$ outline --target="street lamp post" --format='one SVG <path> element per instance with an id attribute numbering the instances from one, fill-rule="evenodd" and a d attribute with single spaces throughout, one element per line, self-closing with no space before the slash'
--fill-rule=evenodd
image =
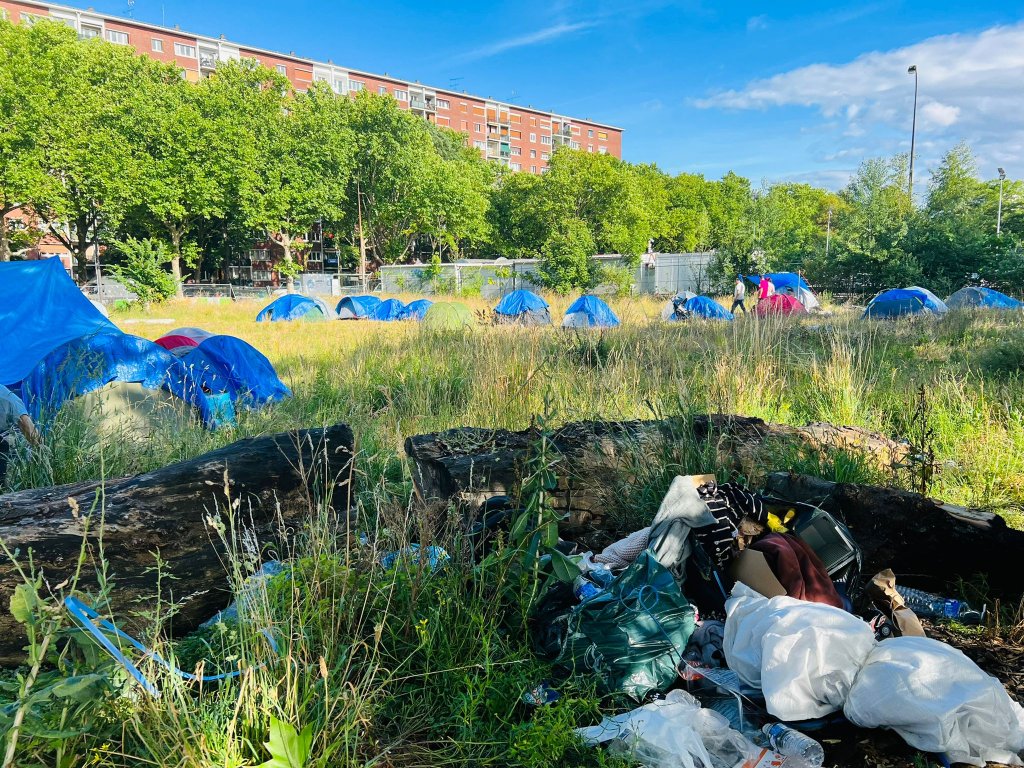
<path id="1" fill-rule="evenodd" d="M 1003 188 L 1006 175 L 1005 171 L 1001 166 L 996 170 L 998 170 L 1000 184 L 999 185 L 999 196 L 997 214 L 997 236 L 1001 236 L 1001 216 L 1003 200 Z"/>
<path id="2" fill-rule="evenodd" d="M 913 193 L 913 178 L 916 131 L 916 116 L 918 97 L 918 69 L 916 65 L 912 65 L 907 69 L 908 74 L 913 74 L 915 79 L 913 115 L 912 122 L 912 131 L 910 155 L 909 170 L 909 193 L 912 201 Z"/>
<path id="3" fill-rule="evenodd" d="M 830 242 L 831 222 L 833 211 L 831 207 L 829 207 L 827 214 L 826 246 L 825 253 L 825 258 L 827 263 L 829 254 Z"/>

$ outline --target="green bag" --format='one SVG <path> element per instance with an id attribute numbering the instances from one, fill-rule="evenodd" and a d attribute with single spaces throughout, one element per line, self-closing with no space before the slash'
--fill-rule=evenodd
<path id="1" fill-rule="evenodd" d="M 568 616 L 566 638 L 556 662 L 575 672 L 597 675 L 605 692 L 621 691 L 639 701 L 652 691 L 666 691 L 678 678 L 677 668 L 695 625 L 695 612 L 682 593 L 670 572 L 648 551 L 644 551 L 601 593 L 573 608 Z"/>

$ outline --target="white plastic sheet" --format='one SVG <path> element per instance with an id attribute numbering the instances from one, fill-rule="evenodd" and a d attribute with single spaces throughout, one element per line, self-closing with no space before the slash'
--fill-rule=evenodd
<path id="1" fill-rule="evenodd" d="M 1024 748 L 1024 709 L 1011 699 L 1000 682 L 987 674 L 957 649 L 932 639 L 919 637 L 903 637 L 885 640 L 872 651 L 858 675 L 846 701 L 844 713 L 850 721 L 865 728 L 890 727 L 912 746 L 927 752 L 946 753 L 951 762 L 982 766 L 988 761 L 1018 766 L 1024 765 L 1018 755 Z"/>
<path id="2" fill-rule="evenodd" d="M 876 644 L 873 633 L 866 622 L 838 608 L 782 596 L 769 599 L 738 582 L 726 604 L 727 617 L 723 647 L 728 665 L 745 684 L 762 688 L 769 714 L 785 721 L 796 721 L 821 717 L 842 708 L 859 670 Z"/>
<path id="3" fill-rule="evenodd" d="M 605 717 L 599 725 L 576 729 L 577 734 L 591 747 L 613 741 L 610 750 L 631 757 L 647 768 L 731 768 L 759 751 L 746 737 L 729 727 L 728 720 L 721 714 L 701 707 L 700 703 L 686 691 L 674 690 L 661 700 L 613 717 Z"/>

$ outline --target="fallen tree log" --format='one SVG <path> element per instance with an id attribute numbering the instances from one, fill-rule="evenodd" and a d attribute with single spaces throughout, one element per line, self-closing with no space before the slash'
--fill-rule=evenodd
<path id="1" fill-rule="evenodd" d="M 264 545 L 281 543 L 281 533 L 296 525 L 325 499 L 343 520 L 350 507 L 353 436 L 348 426 L 338 425 L 323 429 L 311 429 L 242 440 L 195 458 L 133 477 L 25 491 L 0 496 L 0 539 L 26 568 L 30 551 L 34 567 L 45 578 L 45 588 L 54 589 L 73 574 L 86 535 L 89 550 L 79 587 L 95 588 L 101 530 L 108 577 L 114 581 L 109 610 L 120 620 L 127 620 L 131 612 L 154 604 L 158 575 L 155 569 L 159 552 L 165 600 L 172 600 L 179 608 L 173 619 L 175 632 L 192 629 L 230 601 L 221 541 L 206 518 L 225 520 L 230 507 L 237 529 L 246 529 L 246 539 Z M 0 664 L 23 662 L 24 632 L 7 609 L 12 591 L 22 580 L 13 561 L 0 553 Z"/>
<path id="2" fill-rule="evenodd" d="M 889 488 L 834 482 L 783 472 L 769 474 L 765 483 L 766 492 L 783 500 L 813 504 L 824 509 L 846 525 L 862 550 L 864 560 L 863 571 L 868 576 L 884 568 L 892 568 L 900 584 L 945 592 L 961 578 L 969 582 L 982 573 L 993 596 L 1019 598 L 1024 587 L 1020 566 L 1024 559 L 1024 532 L 1009 529 L 1003 519 L 991 513 L 947 504 L 912 492 Z"/>
<path id="3" fill-rule="evenodd" d="M 862 455 L 885 471 L 907 460 L 907 446 L 861 429 L 820 424 L 797 427 L 767 423 L 758 418 L 718 415 L 652 421 L 598 422 L 570 423 L 554 431 L 551 442 L 558 457 L 555 469 L 559 481 L 552 505 L 567 517 L 562 526 L 564 534 L 578 536 L 589 531 L 614 529 L 616 520 L 630 515 L 623 508 L 622 488 L 650 480 L 650 476 L 672 465 L 689 466 L 689 471 L 704 473 L 724 465 L 749 478 L 764 474 L 763 462 L 783 443 L 802 451 L 825 455 L 839 450 Z M 423 502 L 454 502 L 472 509 L 492 495 L 517 493 L 531 447 L 537 443 L 540 433 L 535 429 L 517 431 L 464 428 L 407 438 L 404 449 L 411 460 L 416 493 Z"/>

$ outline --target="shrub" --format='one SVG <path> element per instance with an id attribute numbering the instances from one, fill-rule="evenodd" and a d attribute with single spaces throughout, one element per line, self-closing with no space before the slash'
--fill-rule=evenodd
<path id="1" fill-rule="evenodd" d="M 121 257 L 121 262 L 110 266 L 109 271 L 138 297 L 138 301 L 144 305 L 161 302 L 175 294 L 176 286 L 174 278 L 164 267 L 171 261 L 170 248 L 165 243 L 151 238 L 139 239 L 130 237 L 114 244 Z"/>
<path id="2" fill-rule="evenodd" d="M 572 219 L 560 223 L 550 234 L 542 247 L 538 276 L 543 286 L 551 290 L 564 294 L 574 289 L 589 290 L 598 283 L 599 270 L 592 258 L 597 249 L 587 224 L 577 219 Z"/>

